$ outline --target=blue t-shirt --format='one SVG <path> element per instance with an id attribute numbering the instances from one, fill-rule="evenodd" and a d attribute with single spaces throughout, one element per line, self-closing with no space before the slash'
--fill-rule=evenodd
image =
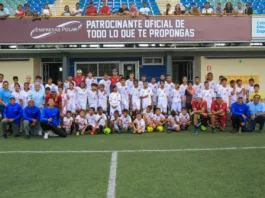
<path id="1" fill-rule="evenodd" d="M 60 113 L 58 109 L 54 107 L 54 108 L 45 107 L 42 112 L 41 115 L 41 121 L 47 122 L 49 125 L 54 126 L 60 126 Z M 50 122 L 48 122 L 49 117 L 50 118 L 52 118 L 52 121 Z"/>
<path id="2" fill-rule="evenodd" d="M 13 105 L 12 105 L 9 103 L 5 108 L 4 112 L 3 117 L 9 119 L 14 119 L 14 121 L 16 124 L 20 124 L 21 119 L 23 112 L 22 114 L 22 109 L 21 105 L 16 103 Z"/>
<path id="3" fill-rule="evenodd" d="M 264 103 L 260 102 L 257 104 L 253 103 L 255 102 L 251 102 L 249 103 L 248 103 L 250 114 L 250 116 L 252 116 L 256 114 L 258 114 L 264 112 L 265 112 L 265 107 Z"/>
<path id="4" fill-rule="evenodd" d="M 11 91 L 9 90 L 2 89 L 4 90 L 0 91 L 0 97 L 4 103 L 9 103 L 9 99 L 11 95 Z"/>
<path id="5" fill-rule="evenodd" d="M 31 107 L 28 106 L 24 108 L 23 112 L 24 120 L 32 121 L 32 119 L 36 119 L 38 122 L 40 119 L 40 110 L 39 108 L 35 106 Z"/>

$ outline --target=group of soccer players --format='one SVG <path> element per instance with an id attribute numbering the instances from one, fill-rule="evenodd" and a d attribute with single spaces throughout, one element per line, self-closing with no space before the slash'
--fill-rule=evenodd
<path id="1" fill-rule="evenodd" d="M 113 70 L 113 76 L 109 77 L 106 72 L 100 82 L 93 76 L 92 72 L 88 72 L 87 76 L 83 76 L 81 70 L 78 70 L 75 79 L 70 74 L 65 82 L 58 80 L 57 85 L 53 84 L 53 79 L 49 78 L 45 87 L 41 82 L 41 77 L 37 75 L 35 84 L 31 84 L 31 78 L 27 75 L 25 84 L 20 84 L 16 75 L 13 79 L 14 83 L 9 86 L 12 96 L 23 108 L 27 107 L 29 100 L 33 100 L 35 104 L 40 110 L 49 105 L 49 100 L 52 99 L 55 105 L 60 111 L 61 127 L 67 134 L 72 134 L 75 129 L 76 135 L 85 134 L 88 130 L 90 134 L 104 133 L 118 133 L 129 132 L 141 134 L 146 131 L 151 132 L 154 130 L 161 131 L 167 130 L 169 132 L 174 131 L 187 130 L 191 123 L 198 124 L 198 115 L 204 116 L 200 111 L 202 104 L 205 108 L 205 115 L 213 114 L 216 103 L 212 104 L 216 98 L 221 98 L 226 105 L 225 111 L 228 112 L 232 104 L 237 100 L 237 96 L 242 95 L 246 102 L 250 101 L 254 94 L 260 93 L 258 84 L 255 84 L 254 79 L 250 79 L 248 87 L 245 89 L 242 85 L 242 80 L 230 81 L 229 84 L 224 76 L 219 76 L 219 83 L 213 82 L 213 73 L 208 73 L 206 81 L 202 84 L 199 76 L 195 78 L 194 82 L 188 81 L 186 77 L 183 77 L 181 85 L 179 82 L 173 83 L 170 75 L 161 74 L 159 79 L 152 77 L 150 82 L 146 81 L 146 76 L 142 75 L 140 80 L 135 79 L 134 73 L 131 72 L 128 79 L 118 74 L 117 70 Z M 226 116 L 224 125 L 220 119 L 222 129 L 226 128 Z M 214 122 L 206 121 L 213 125 L 217 121 L 213 118 Z M 42 135 L 42 131 L 40 127 L 38 135 Z M 196 116 L 192 121 L 190 116 Z"/>

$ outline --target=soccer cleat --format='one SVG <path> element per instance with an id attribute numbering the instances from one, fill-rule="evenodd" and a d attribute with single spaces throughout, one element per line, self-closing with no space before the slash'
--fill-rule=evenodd
<path id="1" fill-rule="evenodd" d="M 216 133 L 216 129 L 214 128 L 212 128 L 212 133 Z"/>
<path id="2" fill-rule="evenodd" d="M 45 132 L 44 137 L 44 139 L 48 139 L 49 133 L 47 132 Z"/>
<path id="3" fill-rule="evenodd" d="M 90 131 L 92 132 L 89 134 L 94 135 L 95 134 L 94 131 Z"/>
<path id="4" fill-rule="evenodd" d="M 76 136 L 79 136 L 80 134 L 80 132 L 78 132 L 77 131 Z"/>
<path id="5" fill-rule="evenodd" d="M 240 127 L 238 132 L 241 133 L 242 133 L 242 128 Z"/>
<path id="6" fill-rule="evenodd" d="M 81 132 L 81 135 L 84 135 L 85 132 Z"/>
<path id="7" fill-rule="evenodd" d="M 30 139 L 30 136 L 28 135 L 27 134 L 25 138 L 27 139 Z"/>
<path id="8" fill-rule="evenodd" d="M 193 135 L 197 135 L 198 134 L 198 130 L 196 129 L 193 130 Z"/>
<path id="9" fill-rule="evenodd" d="M 3 140 L 7 139 L 7 135 L 3 135 L 2 138 Z"/>

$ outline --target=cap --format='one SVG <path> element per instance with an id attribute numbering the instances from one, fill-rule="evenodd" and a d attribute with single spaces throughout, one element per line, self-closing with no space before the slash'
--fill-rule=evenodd
<path id="1" fill-rule="evenodd" d="M 52 87 L 51 92 L 57 92 L 57 91 L 54 87 L 53 89 Z"/>
<path id="2" fill-rule="evenodd" d="M 82 71 L 83 70 L 79 69 L 78 68 L 77 73 L 82 73 Z"/>
<path id="3" fill-rule="evenodd" d="M 8 98 L 10 99 L 14 99 L 16 98 L 12 95 Z"/>
<path id="4" fill-rule="evenodd" d="M 34 101 L 34 99 L 33 98 L 29 98 L 28 101 L 29 102 L 30 101 Z"/>
<path id="5" fill-rule="evenodd" d="M 216 98 L 222 98 L 222 95 L 220 94 L 216 94 Z"/>
<path id="6" fill-rule="evenodd" d="M 237 99 L 242 98 L 243 98 L 243 95 L 241 94 L 240 93 L 237 97 Z"/>
<path id="7" fill-rule="evenodd" d="M 112 72 L 118 72 L 118 70 L 117 69 L 113 69 Z"/>

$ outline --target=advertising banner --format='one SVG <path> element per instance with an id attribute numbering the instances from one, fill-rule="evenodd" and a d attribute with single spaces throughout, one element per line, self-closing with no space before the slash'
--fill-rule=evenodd
<path id="1" fill-rule="evenodd" d="M 253 16 L 252 19 L 252 39 L 264 39 L 265 41 L 265 17 L 263 16 L 264 17 Z"/>
<path id="2" fill-rule="evenodd" d="M 38 21 L 34 21 L 25 18 L 21 19 L 15 18 L 0 20 L 1 32 L 0 43 L 89 43 L 152 43 L 175 42 L 180 42 L 221 41 L 247 41 L 251 40 L 251 17 L 217 16 L 195 16 L 177 17 L 173 16 L 167 17 L 160 16 L 158 17 L 151 17 L 148 19 L 144 17 L 130 18 L 132 17 L 70 17 L 63 17 L 44 19 Z"/>

